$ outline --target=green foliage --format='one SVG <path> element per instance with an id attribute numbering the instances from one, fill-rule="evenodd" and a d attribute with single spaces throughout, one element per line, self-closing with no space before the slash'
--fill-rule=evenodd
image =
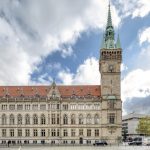
<path id="1" fill-rule="evenodd" d="M 150 136 L 150 117 L 144 117 L 140 119 L 137 129 L 137 132 L 140 134 L 144 134 L 146 136 Z"/>

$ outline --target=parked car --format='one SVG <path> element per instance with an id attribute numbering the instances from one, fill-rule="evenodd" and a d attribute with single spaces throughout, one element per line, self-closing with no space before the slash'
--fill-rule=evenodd
<path id="1" fill-rule="evenodd" d="M 133 140 L 127 143 L 130 145 L 142 145 L 142 137 L 137 137 L 133 138 Z"/>
<path id="2" fill-rule="evenodd" d="M 97 146 L 103 146 L 108 145 L 106 141 L 104 140 L 100 140 L 98 141 L 94 141 L 96 142 L 92 145 Z"/>
<path id="3" fill-rule="evenodd" d="M 150 146 L 150 137 L 145 137 L 143 140 L 143 145 L 147 145 Z"/>

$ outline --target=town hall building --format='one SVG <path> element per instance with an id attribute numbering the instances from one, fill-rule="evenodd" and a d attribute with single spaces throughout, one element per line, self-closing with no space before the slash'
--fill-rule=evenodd
<path id="1" fill-rule="evenodd" d="M 92 144 L 98 140 L 105 140 L 109 143 L 117 143 L 120 138 L 121 138 L 122 116 L 121 85 L 121 71 L 122 51 L 119 36 L 115 42 L 115 35 L 114 28 L 112 24 L 110 5 L 109 6 L 107 23 L 100 50 L 99 69 L 101 76 L 101 86 L 99 82 L 97 85 L 57 85 L 54 81 L 51 85 L 43 86 L 0 86 L 0 143 L 5 144 L 9 142 L 12 144 L 51 144 L 55 145 L 72 144 L 76 145 L 81 144 Z"/>

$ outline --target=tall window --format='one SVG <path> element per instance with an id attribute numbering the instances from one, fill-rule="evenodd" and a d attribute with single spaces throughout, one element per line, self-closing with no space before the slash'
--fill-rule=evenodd
<path id="1" fill-rule="evenodd" d="M 14 129 L 10 129 L 10 137 L 14 137 Z"/>
<path id="2" fill-rule="evenodd" d="M 7 123 L 7 118 L 5 114 L 3 114 L 2 117 L 2 125 L 6 125 Z"/>
<path id="3" fill-rule="evenodd" d="M 94 119 L 94 124 L 99 124 L 99 115 L 97 114 L 95 114 Z"/>
<path id="4" fill-rule="evenodd" d="M 108 100 L 108 105 L 109 109 L 114 109 L 115 105 L 115 101 L 111 100 L 109 102 Z"/>
<path id="5" fill-rule="evenodd" d="M 6 137 L 6 129 L 2 129 L 2 137 Z"/>
<path id="6" fill-rule="evenodd" d="M 41 132 L 41 136 L 44 137 L 45 137 L 45 129 L 42 129 Z"/>
<path id="7" fill-rule="evenodd" d="M 2 106 L 2 110 L 7 110 L 7 105 L 5 104 L 3 105 Z"/>
<path id="8" fill-rule="evenodd" d="M 33 124 L 35 124 L 33 125 L 38 124 L 38 117 L 35 113 L 33 116 Z"/>
<path id="9" fill-rule="evenodd" d="M 27 129 L 25 131 L 25 136 L 28 137 L 30 136 L 30 131 L 31 130 Z"/>
<path id="10" fill-rule="evenodd" d="M 57 129 L 57 137 L 61 136 L 60 135 L 60 131 L 61 130 Z"/>
<path id="11" fill-rule="evenodd" d="M 63 104 L 63 110 L 68 110 L 68 104 Z"/>
<path id="12" fill-rule="evenodd" d="M 10 121 L 10 125 L 14 125 L 15 123 L 15 119 L 13 114 L 11 114 L 9 119 Z"/>
<path id="13" fill-rule="evenodd" d="M 114 113 L 110 113 L 108 117 L 108 120 L 110 124 L 114 124 L 115 122 L 115 114 Z"/>
<path id="14" fill-rule="evenodd" d="M 71 116 L 71 124 L 75 124 L 75 115 L 73 113 Z"/>
<path id="15" fill-rule="evenodd" d="M 91 129 L 87 129 L 87 136 L 90 137 L 91 135 Z"/>
<path id="16" fill-rule="evenodd" d="M 25 104 L 25 110 L 30 110 L 30 104 Z"/>
<path id="17" fill-rule="evenodd" d="M 9 105 L 9 110 L 15 110 L 15 106 L 16 105 L 13 104 Z"/>
<path id="18" fill-rule="evenodd" d="M 21 137 L 22 135 L 22 129 L 18 129 L 18 137 Z"/>
<path id="19" fill-rule="evenodd" d="M 70 107 L 71 110 L 75 110 L 76 108 L 76 104 L 71 104 Z"/>
<path id="20" fill-rule="evenodd" d="M 64 129 L 63 131 L 64 137 L 68 136 L 68 133 L 67 129 Z"/>
<path id="21" fill-rule="evenodd" d="M 30 124 L 30 116 L 27 114 L 25 117 L 25 124 L 28 125 Z"/>
<path id="22" fill-rule="evenodd" d="M 87 124 L 91 124 L 92 122 L 91 116 L 92 115 L 88 114 L 86 120 Z"/>
<path id="23" fill-rule="evenodd" d="M 71 136 L 74 137 L 75 137 L 75 129 L 71 129 Z"/>
<path id="24" fill-rule="evenodd" d="M 95 110 L 99 110 L 100 108 L 100 104 L 94 104 L 94 108 Z"/>
<path id="25" fill-rule="evenodd" d="M 46 119 L 44 114 L 42 114 L 41 117 L 41 124 L 46 124 Z"/>
<path id="26" fill-rule="evenodd" d="M 55 114 L 51 114 L 52 118 L 51 116 L 52 120 L 52 124 L 55 124 L 56 122 Z"/>
<path id="27" fill-rule="evenodd" d="M 58 125 L 60 121 L 59 117 L 60 118 L 58 113 L 57 115 L 57 123 Z"/>
<path id="28" fill-rule="evenodd" d="M 57 130 L 53 129 L 51 131 L 51 136 L 54 137 L 56 136 L 56 131 Z"/>
<path id="29" fill-rule="evenodd" d="M 79 136 L 83 136 L 83 129 L 79 129 Z"/>
<path id="30" fill-rule="evenodd" d="M 17 121 L 20 126 L 22 123 L 22 117 L 20 113 L 17 118 Z"/>
<path id="31" fill-rule="evenodd" d="M 79 116 L 79 124 L 83 124 L 84 122 L 83 123 L 84 119 L 83 121 L 83 115 L 81 113 Z"/>
<path id="32" fill-rule="evenodd" d="M 63 120 L 63 124 L 68 124 L 68 116 L 65 114 L 64 113 Z"/>
<path id="33" fill-rule="evenodd" d="M 38 130 L 37 129 L 33 129 L 33 136 L 36 137 L 38 136 Z"/>
<path id="34" fill-rule="evenodd" d="M 99 129 L 95 129 L 95 137 L 98 137 L 99 135 Z"/>
<path id="35" fill-rule="evenodd" d="M 57 104 L 51 104 L 51 109 L 54 110 L 55 110 L 57 106 L 55 105 Z"/>
<path id="36" fill-rule="evenodd" d="M 57 105 L 57 109 L 60 109 L 60 105 L 58 103 Z"/>

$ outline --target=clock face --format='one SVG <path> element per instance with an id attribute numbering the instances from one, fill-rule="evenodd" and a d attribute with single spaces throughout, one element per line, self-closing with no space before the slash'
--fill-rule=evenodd
<path id="1" fill-rule="evenodd" d="M 109 71 L 111 71 L 112 72 L 114 68 L 113 65 L 109 65 Z"/>

